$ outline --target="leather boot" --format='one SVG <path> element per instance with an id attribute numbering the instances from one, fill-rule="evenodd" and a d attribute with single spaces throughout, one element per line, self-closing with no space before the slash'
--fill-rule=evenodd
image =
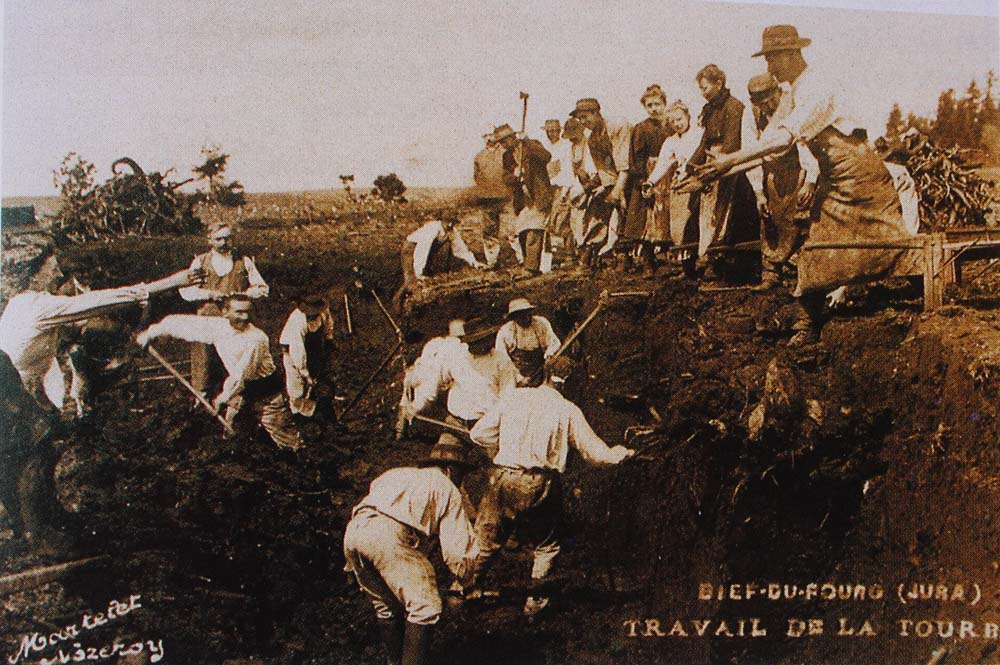
<path id="1" fill-rule="evenodd" d="M 423 625 L 406 622 L 401 665 L 426 665 L 432 636 L 433 625 Z"/>
<path id="2" fill-rule="evenodd" d="M 389 619 L 378 619 L 377 622 L 380 636 L 386 656 L 386 661 L 387 665 L 401 665 L 403 647 L 404 631 L 404 622 L 402 618 L 393 618 Z"/>

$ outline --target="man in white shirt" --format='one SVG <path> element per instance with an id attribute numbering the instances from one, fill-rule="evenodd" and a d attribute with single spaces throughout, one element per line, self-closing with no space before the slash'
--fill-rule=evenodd
<path id="1" fill-rule="evenodd" d="M 257 269 L 251 257 L 243 256 L 232 246 L 233 229 L 228 223 L 219 222 L 210 225 L 206 231 L 211 250 L 194 258 L 190 268 L 201 270 L 205 277 L 204 284 L 179 290 L 181 297 L 188 301 L 202 303 L 197 310 L 199 316 L 221 316 L 220 304 L 228 296 L 241 293 L 253 299 L 264 298 L 269 295 L 269 288 Z M 205 395 L 212 385 L 214 375 L 220 372 L 218 359 L 208 346 L 201 344 L 191 344 L 191 384 Z"/>
<path id="2" fill-rule="evenodd" d="M 476 567 L 477 576 L 481 575 L 487 563 L 501 547 L 515 527 L 535 546 L 531 578 L 536 589 L 548 574 L 560 548 L 558 526 L 561 513 L 561 475 L 565 470 L 570 448 L 575 448 L 588 463 L 609 465 L 618 464 L 635 452 L 623 446 L 609 447 L 592 429 L 579 408 L 561 395 L 559 389 L 572 371 L 572 361 L 560 355 L 545 364 L 546 381 L 542 386 L 513 389 L 503 394 L 497 405 L 479 420 L 470 432 L 470 439 L 494 453 L 488 488 L 479 505 L 475 528 L 476 545 L 479 551 Z M 530 596 L 523 610 L 530 616 L 544 608 L 549 602 L 544 596 Z"/>
<path id="3" fill-rule="evenodd" d="M 333 385 L 329 379 L 327 365 L 333 338 L 333 319 L 327 302 L 323 297 L 314 295 L 303 298 L 287 319 L 279 338 L 285 375 L 285 382 L 291 413 L 311 418 L 317 407 L 316 387 L 323 384 L 330 392 L 328 401 L 324 395 L 322 411 L 328 411 L 327 415 L 332 417 L 332 399 Z"/>
<path id="4" fill-rule="evenodd" d="M 442 602 L 437 586 L 434 567 L 426 554 L 435 538 L 439 541 L 443 561 L 461 586 L 471 586 L 476 553 L 472 529 L 463 506 L 463 498 L 459 489 L 464 475 L 474 466 L 468 461 L 466 448 L 451 434 L 443 433 L 427 458 L 416 465 L 391 469 L 374 480 L 367 496 L 355 506 L 344 536 L 345 570 L 354 574 L 361 589 L 370 597 L 375 610 L 389 665 L 421 665 L 425 662 L 433 626 L 440 621 Z"/>
<path id="5" fill-rule="evenodd" d="M 420 355 L 408 371 L 404 383 L 404 393 L 401 405 L 402 416 L 407 422 L 430 406 L 442 390 L 447 391 L 447 422 L 468 428 L 493 406 L 500 392 L 501 380 L 496 372 L 489 376 L 482 373 L 474 366 L 474 359 L 463 339 L 466 335 L 463 319 L 455 319 L 449 322 L 448 336 L 434 338 L 426 343 Z"/>
<path id="6" fill-rule="evenodd" d="M 420 228 L 408 235 L 401 248 L 400 257 L 403 276 L 403 283 L 392 299 L 396 312 L 401 312 L 405 297 L 416 289 L 419 281 L 430 275 L 444 273 L 451 269 L 451 257 L 460 259 L 469 265 L 476 268 L 485 267 L 476 258 L 464 241 L 458 228 L 459 219 L 454 215 L 442 215 L 440 219 L 429 219 Z"/>
<path id="7" fill-rule="evenodd" d="M 248 406 L 253 408 L 261 425 L 279 447 L 295 450 L 302 446 L 302 440 L 292 421 L 282 386 L 280 374 L 276 372 L 267 335 L 249 321 L 251 302 L 246 294 L 238 294 L 229 297 L 223 304 L 222 317 L 214 317 L 191 315 L 170 315 L 138 335 L 136 341 L 145 348 L 152 340 L 165 336 L 213 346 L 228 373 L 221 390 L 212 403 L 217 414 L 224 412 L 226 421 L 232 424 L 240 411 Z"/>
<path id="8" fill-rule="evenodd" d="M 151 284 L 144 283 L 112 289 L 86 291 L 75 295 L 54 295 L 64 277 L 55 257 L 49 256 L 33 277 L 29 290 L 10 299 L 0 318 L 0 349 L 7 353 L 20 376 L 25 388 L 44 408 L 61 409 L 65 399 L 66 388 L 63 373 L 56 358 L 60 327 L 80 322 L 123 305 L 144 303 L 152 293 L 193 284 L 201 277 L 198 270 L 181 271 Z"/>
<path id="9" fill-rule="evenodd" d="M 545 360 L 554 355 L 559 348 L 561 343 L 550 323 L 545 317 L 534 314 L 536 308 L 525 298 L 515 298 L 509 302 L 507 315 L 508 321 L 498 330 L 495 342 L 495 348 L 498 364 L 512 366 L 516 371 L 512 373 L 518 386 L 538 386 L 542 379 L 542 371 Z"/>
<path id="10" fill-rule="evenodd" d="M 577 182 L 573 166 L 573 143 L 563 136 L 560 121 L 556 119 L 547 119 L 544 124 L 545 139 L 541 142 L 551 155 L 547 168 L 553 190 L 552 208 L 549 219 L 548 227 L 552 237 L 565 241 L 568 237 L 569 225 L 571 189 Z"/>

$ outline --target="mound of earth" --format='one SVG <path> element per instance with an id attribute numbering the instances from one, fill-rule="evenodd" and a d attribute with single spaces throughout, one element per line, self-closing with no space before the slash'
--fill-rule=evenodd
<path id="1" fill-rule="evenodd" d="M 643 458 L 614 468 L 589 468 L 575 458 L 566 475 L 564 554 L 556 563 L 552 611 L 530 624 L 520 616 L 529 568 L 527 550 L 505 551 L 487 581 L 500 598 L 451 609 L 435 639 L 434 656 L 442 663 L 922 663 L 944 646 L 952 662 L 988 662 L 997 642 L 985 625 L 996 622 L 999 460 L 996 451 L 1000 321 L 994 313 L 954 307 L 922 315 L 907 291 L 887 293 L 878 310 L 855 308 L 829 322 L 819 346 L 797 351 L 786 348 L 795 311 L 788 296 L 737 291 L 704 292 L 676 276 L 644 279 L 616 274 L 555 273 L 522 281 L 464 272 L 468 283 L 415 302 L 404 325 L 404 348 L 375 379 L 341 426 L 320 423 L 307 427 L 308 448 L 297 455 L 281 452 L 255 434 L 222 441 L 215 420 L 190 408 L 190 398 L 170 381 L 142 381 L 156 369 L 143 369 L 98 397 L 95 426 L 66 436 L 57 478 L 61 499 L 84 527 L 80 555 L 109 555 L 99 573 L 83 572 L 3 598 L 0 651 L 13 656 L 25 634 L 66 626 L 116 600 L 139 594 L 142 608 L 86 633 L 87 645 L 160 638 L 172 663 L 373 663 L 381 659 L 370 606 L 342 571 L 341 536 L 352 507 L 379 473 L 425 454 L 437 432 L 421 425 L 403 442 L 393 440 L 402 358 L 413 358 L 425 338 L 443 333 L 448 317 L 463 316 L 479 331 L 501 322 L 509 299 L 521 295 L 536 303 L 563 337 L 590 312 L 602 290 L 620 293 L 570 350 L 580 365 L 566 390 L 608 442 L 620 442 L 630 425 L 650 426 Z M 398 281 L 397 243 L 416 220 L 376 220 L 249 229 L 244 246 L 273 287 L 254 317 L 275 340 L 295 294 L 325 288 L 334 303 L 350 300 L 354 335 L 344 334 L 340 309 L 335 370 L 344 407 L 397 339 L 371 292 L 387 300 Z M 62 258 L 99 287 L 181 269 L 204 244 L 198 237 L 131 239 L 74 248 Z M 4 574 L 51 562 L 26 551 L 7 531 L 0 538 Z M 864 588 L 864 599 L 821 598 L 824 583 Z M 775 600 L 745 589 L 796 584 L 804 594 Z M 823 634 L 788 636 L 791 619 L 823 621 Z M 946 584 L 946 598 L 910 599 L 898 591 Z M 185 307 L 175 296 L 153 302 L 148 320 Z M 922 636 L 924 622 L 955 621 L 951 636 Z M 167 343 L 161 351 L 182 361 L 185 346 Z M 473 499 L 482 491 L 483 471 L 468 480 Z M 962 620 L 974 623 L 976 636 L 960 636 Z M 767 635 L 751 637 L 751 618 Z M 747 636 L 736 635 L 742 617 Z"/>

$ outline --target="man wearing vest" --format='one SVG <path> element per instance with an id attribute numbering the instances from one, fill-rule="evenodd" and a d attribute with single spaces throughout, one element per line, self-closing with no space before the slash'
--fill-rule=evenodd
<path id="1" fill-rule="evenodd" d="M 203 271 L 205 278 L 203 285 L 179 289 L 180 296 L 188 301 L 201 303 L 196 313 L 200 316 L 221 316 L 220 304 L 230 295 L 241 293 L 253 299 L 268 297 L 269 288 L 257 269 L 252 258 L 241 255 L 232 245 L 232 229 L 227 223 L 220 222 L 209 225 L 207 236 L 211 249 L 207 252 L 195 257 L 191 265 L 191 270 L 198 269 Z M 207 395 L 212 383 L 221 373 L 221 363 L 215 351 L 209 345 L 194 343 L 191 347 L 191 384 L 204 395 Z"/>
<path id="2" fill-rule="evenodd" d="M 495 347 L 498 363 L 510 363 L 514 366 L 517 386 L 536 386 L 540 384 L 545 360 L 554 355 L 559 348 L 561 343 L 548 320 L 542 316 L 534 315 L 535 307 L 525 298 L 517 298 L 510 301 L 507 315 L 508 321 L 501 327 L 496 336 Z"/>

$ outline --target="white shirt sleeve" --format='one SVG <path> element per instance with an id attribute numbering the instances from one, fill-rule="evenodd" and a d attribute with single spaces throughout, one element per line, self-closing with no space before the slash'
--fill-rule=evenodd
<path id="1" fill-rule="evenodd" d="M 279 344 L 287 346 L 289 358 L 292 365 L 302 377 L 308 377 L 307 356 L 304 342 L 306 331 L 306 318 L 302 310 L 296 309 L 289 316 L 279 338 Z"/>
<path id="2" fill-rule="evenodd" d="M 752 140 L 756 140 L 760 137 L 760 132 L 757 127 L 756 120 L 751 106 L 747 105 L 744 109 L 742 120 L 742 135 L 744 142 L 748 143 Z M 746 172 L 748 179 L 755 194 L 759 196 L 763 191 L 763 184 L 764 176 L 762 166 L 758 166 Z"/>
<path id="3" fill-rule="evenodd" d="M 499 446 L 500 434 L 501 412 L 501 404 L 498 403 L 478 420 L 472 428 L 469 435 L 473 442 L 495 453 Z"/>
<path id="4" fill-rule="evenodd" d="M 800 167 L 803 171 L 805 175 L 805 182 L 815 184 L 818 180 L 820 170 L 818 161 L 806 144 L 800 141 L 796 144 Z"/>
<path id="5" fill-rule="evenodd" d="M 450 486 L 446 494 L 438 499 L 443 506 L 438 526 L 438 533 L 443 561 L 458 581 L 464 586 L 472 582 L 470 578 L 474 571 L 473 564 L 478 554 L 478 549 L 474 544 L 473 530 L 464 508 L 461 492 L 449 481 Z"/>
<path id="6" fill-rule="evenodd" d="M 269 296 L 269 287 L 259 272 L 252 257 L 243 256 L 244 265 L 247 271 L 249 285 L 246 292 L 251 299 L 265 298 Z"/>
<path id="7" fill-rule="evenodd" d="M 155 339 L 166 336 L 191 342 L 197 342 L 205 344 L 213 344 L 217 338 L 219 331 L 219 325 L 230 325 L 227 321 L 219 317 L 208 317 L 193 315 L 169 315 L 159 322 L 149 327 L 147 332 L 150 339 Z"/>
<path id="8" fill-rule="evenodd" d="M 469 266 L 476 267 L 479 263 L 475 256 L 469 249 L 457 228 L 453 228 L 449 234 L 451 241 L 451 252 L 454 257 L 464 260 Z"/>
<path id="9" fill-rule="evenodd" d="M 622 462 L 629 450 L 622 446 L 609 447 L 593 430 L 579 408 L 568 402 L 571 413 L 569 419 L 569 438 L 571 443 L 580 453 L 584 460 L 593 464 L 604 464 L 611 465 Z"/>
<path id="10" fill-rule="evenodd" d="M 143 284 L 112 289 L 94 290 L 74 296 L 61 296 L 45 294 L 45 298 L 36 300 L 36 306 L 43 305 L 44 309 L 43 315 L 39 317 L 39 323 L 44 325 L 47 319 L 64 317 L 74 320 L 85 318 L 89 312 L 113 305 L 143 302 L 148 299 L 148 292 Z"/>
<path id="11" fill-rule="evenodd" d="M 549 321 L 543 317 L 537 317 L 539 318 L 545 332 L 545 357 L 548 358 L 554 355 L 561 345 L 561 341 L 555 333 Z"/>

